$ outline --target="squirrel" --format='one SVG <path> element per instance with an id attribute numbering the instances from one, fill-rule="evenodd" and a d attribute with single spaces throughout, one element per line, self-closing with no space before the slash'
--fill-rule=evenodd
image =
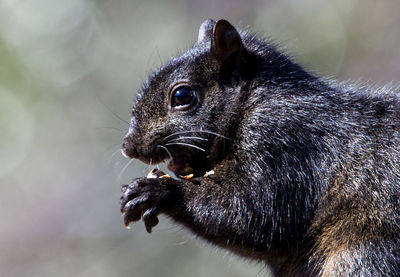
<path id="1" fill-rule="evenodd" d="M 121 208 L 126 225 L 142 219 L 148 232 L 158 223 L 158 215 L 162 213 L 207 241 L 239 255 L 269 264 L 277 276 L 400 276 L 400 93 L 386 88 L 379 90 L 334 82 L 308 72 L 269 42 L 248 31 L 238 30 L 224 19 L 216 21 L 210 19 L 203 22 L 199 30 L 198 40 L 190 49 L 169 61 L 149 77 L 142 87 L 133 108 L 129 129 L 123 141 L 122 151 L 125 156 L 138 159 L 152 165 L 166 161 L 176 178 L 153 172 L 159 178 L 141 177 L 122 187 Z"/>

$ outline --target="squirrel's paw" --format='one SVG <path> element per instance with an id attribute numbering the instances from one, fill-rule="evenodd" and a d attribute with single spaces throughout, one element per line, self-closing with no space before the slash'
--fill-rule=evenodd
<path id="1" fill-rule="evenodd" d="M 133 180 L 131 184 L 127 185 L 123 185 L 121 190 L 123 194 L 120 199 L 121 211 L 123 214 L 125 226 L 129 227 L 129 223 L 143 219 L 147 232 L 151 233 L 153 227 L 159 223 L 157 216 L 167 204 L 169 196 L 168 184 L 169 180 L 161 178 L 153 179 L 142 177 Z"/>

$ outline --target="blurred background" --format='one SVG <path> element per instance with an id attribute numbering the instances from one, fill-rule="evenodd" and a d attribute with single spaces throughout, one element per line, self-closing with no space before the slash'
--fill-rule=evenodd
<path id="1" fill-rule="evenodd" d="M 366 81 L 373 85 L 397 84 L 400 74 L 400 0 L 377 1 L 373 0 L 282 0 L 276 1 L 248 0 L 244 1 L 178 0 L 169 1 L 137 0 L 114 1 L 104 0 L 0 0 L 0 276 L 175 276 L 269 276 L 268 268 L 236 257 L 193 238 L 191 234 L 163 217 L 151 236 L 147 234 L 142 223 L 133 224 L 130 230 L 124 228 L 119 210 L 120 184 L 127 183 L 133 178 L 145 175 L 150 168 L 136 161 L 127 166 L 127 160 L 121 156 L 119 149 L 129 118 L 132 100 L 141 84 L 152 70 L 196 41 L 198 29 L 203 20 L 225 18 L 236 26 L 247 27 L 280 43 L 286 51 L 309 70 L 340 80 Z"/>

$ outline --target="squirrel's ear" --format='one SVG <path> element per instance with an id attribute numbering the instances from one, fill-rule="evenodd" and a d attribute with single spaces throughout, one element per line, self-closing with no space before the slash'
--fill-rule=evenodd
<path id="1" fill-rule="evenodd" d="M 217 21 L 214 25 L 212 39 L 211 47 L 211 51 L 215 53 L 218 59 L 225 60 L 233 55 L 237 53 L 241 53 L 243 49 L 243 45 L 242 40 L 239 34 L 235 28 L 227 21 L 223 19 Z"/>
<path id="2" fill-rule="evenodd" d="M 216 23 L 215 21 L 211 19 L 206 19 L 201 25 L 199 31 L 198 38 L 198 42 L 205 41 L 210 41 L 213 34 L 213 30 Z"/>

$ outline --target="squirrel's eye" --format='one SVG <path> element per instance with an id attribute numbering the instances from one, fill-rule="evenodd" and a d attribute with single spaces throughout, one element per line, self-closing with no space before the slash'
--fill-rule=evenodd
<path id="1" fill-rule="evenodd" d="M 196 105 L 196 92 L 192 89 L 191 88 L 186 86 L 182 86 L 173 91 L 171 101 L 171 107 L 175 109 L 176 110 L 187 110 L 191 108 L 195 103 Z"/>

